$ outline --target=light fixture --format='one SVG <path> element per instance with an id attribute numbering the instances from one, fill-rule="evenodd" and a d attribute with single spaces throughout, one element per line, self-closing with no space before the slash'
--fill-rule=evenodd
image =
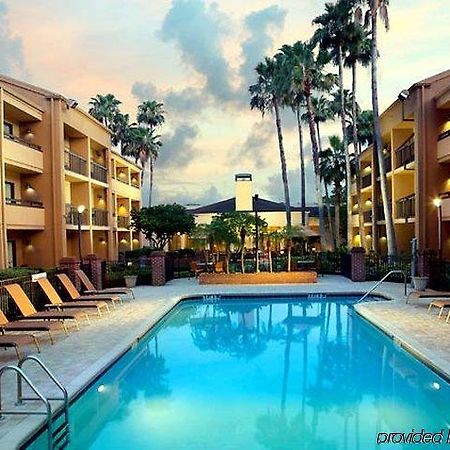
<path id="1" fill-rule="evenodd" d="M 97 392 L 102 393 L 100 392 L 104 392 L 105 388 L 105 386 L 106 385 L 102 384 L 98 386 L 97 391 Z"/>
<path id="2" fill-rule="evenodd" d="M 436 382 L 433 382 L 431 385 L 433 389 L 438 390 L 440 389 L 440 384 Z"/>
<path id="3" fill-rule="evenodd" d="M 127 244 L 128 243 L 127 239 L 123 238 L 123 240 L 122 238 L 120 242 L 123 244 Z"/>
<path id="4" fill-rule="evenodd" d="M 31 143 L 34 139 L 34 134 L 31 129 L 32 128 L 28 128 L 25 133 L 23 137 L 26 142 Z"/>
<path id="5" fill-rule="evenodd" d="M 414 120 L 415 119 L 407 118 L 405 116 L 404 107 L 404 103 L 409 97 L 410 93 L 408 89 L 403 89 L 398 95 L 398 99 L 401 103 L 402 115 L 402 120 L 405 121 L 413 122 Z"/>
<path id="6" fill-rule="evenodd" d="M 27 191 L 28 190 L 34 190 L 34 189 L 30 183 L 26 183 L 25 187 Z"/>
<path id="7" fill-rule="evenodd" d="M 83 214 L 83 212 L 84 212 L 86 208 L 85 205 L 79 205 L 77 209 L 77 210 L 79 214 Z"/>
<path id="8" fill-rule="evenodd" d="M 77 100 L 73 99 L 69 99 L 71 98 L 67 99 L 67 103 L 68 107 L 73 108 L 71 109 L 75 109 L 78 105 L 79 104 Z"/>
<path id="9" fill-rule="evenodd" d="M 105 245 L 106 243 L 106 242 L 105 238 L 100 238 L 99 240 L 100 244 Z"/>
<path id="10" fill-rule="evenodd" d="M 100 194 L 99 193 L 97 197 L 99 200 L 103 199 L 103 196 Z"/>
<path id="11" fill-rule="evenodd" d="M 433 199 L 433 203 L 435 207 L 439 208 L 442 204 L 442 199 L 439 197 L 437 197 Z"/>

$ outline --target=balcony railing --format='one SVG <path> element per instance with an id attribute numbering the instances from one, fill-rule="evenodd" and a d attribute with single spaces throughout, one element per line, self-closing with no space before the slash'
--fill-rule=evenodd
<path id="1" fill-rule="evenodd" d="M 362 185 L 362 189 L 363 188 L 369 187 L 372 183 L 372 175 L 370 174 L 363 176 L 361 180 Z"/>
<path id="2" fill-rule="evenodd" d="M 13 141 L 22 145 L 27 146 L 33 149 L 38 151 L 42 151 L 42 150 L 41 146 L 29 142 L 20 137 L 8 133 L 4 133 L 4 137 L 9 140 Z"/>
<path id="3" fill-rule="evenodd" d="M 87 215 L 87 210 L 80 214 L 78 211 L 77 206 L 66 204 L 66 213 L 65 211 L 66 224 L 73 225 L 78 225 L 78 219 L 80 216 L 80 221 L 81 225 L 87 225 L 88 221 L 87 220 L 88 216 Z"/>
<path id="4" fill-rule="evenodd" d="M 440 134 L 439 133 L 438 140 L 439 141 L 440 141 L 450 137 L 450 129 Z"/>
<path id="5" fill-rule="evenodd" d="M 93 161 L 91 161 L 91 177 L 95 179 L 104 183 L 107 183 L 107 168 Z"/>
<path id="6" fill-rule="evenodd" d="M 405 166 L 409 163 L 413 162 L 415 158 L 414 155 L 414 134 L 406 140 L 395 152 L 396 158 L 396 168 L 400 167 Z"/>
<path id="7" fill-rule="evenodd" d="M 92 225 L 99 226 L 108 226 L 108 212 L 107 210 L 99 209 L 93 209 L 92 212 Z"/>
<path id="8" fill-rule="evenodd" d="M 130 220 L 129 216 L 117 216 L 117 227 L 120 228 L 128 228 L 130 224 Z"/>
<path id="9" fill-rule="evenodd" d="M 379 204 L 376 206 L 377 210 L 377 220 L 381 221 L 386 219 L 385 218 L 385 217 L 383 204 Z"/>
<path id="10" fill-rule="evenodd" d="M 87 176 L 87 160 L 81 156 L 77 154 L 71 152 L 65 149 L 64 156 L 64 165 L 65 169 L 82 175 Z"/>
<path id="11" fill-rule="evenodd" d="M 6 204 L 27 207 L 39 208 L 43 208 L 43 203 L 39 201 L 32 201 L 19 199 L 13 198 L 6 198 L 5 201 Z"/>
<path id="12" fill-rule="evenodd" d="M 415 196 L 413 193 L 412 195 L 405 197 L 401 199 L 396 202 L 396 218 L 408 220 L 410 218 L 415 218 Z"/>
<path id="13" fill-rule="evenodd" d="M 384 159 L 385 172 L 387 173 L 391 172 L 392 168 L 392 165 L 391 154 L 389 154 L 385 156 Z"/>
<path id="14" fill-rule="evenodd" d="M 371 223 L 372 219 L 372 211 L 364 211 L 363 214 L 363 219 L 364 223 Z"/>

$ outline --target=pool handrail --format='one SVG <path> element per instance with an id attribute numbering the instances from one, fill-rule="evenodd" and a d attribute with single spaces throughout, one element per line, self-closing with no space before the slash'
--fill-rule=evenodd
<path id="1" fill-rule="evenodd" d="M 371 288 L 359 299 L 354 303 L 357 304 L 361 302 L 366 298 L 380 285 L 391 275 L 400 273 L 403 275 L 404 281 L 404 294 L 406 297 L 407 293 L 407 275 L 405 271 L 401 270 L 391 270 Z"/>

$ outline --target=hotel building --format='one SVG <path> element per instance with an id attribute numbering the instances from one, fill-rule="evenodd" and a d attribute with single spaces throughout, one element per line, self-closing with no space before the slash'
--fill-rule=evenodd
<path id="1" fill-rule="evenodd" d="M 140 236 L 128 229 L 131 210 L 141 208 L 140 168 L 112 151 L 109 130 L 87 113 L 78 107 L 76 102 L 61 95 L 0 75 L 0 179 L 2 202 L 0 210 L 0 268 L 23 265 L 45 267 L 55 266 L 65 256 L 79 256 L 79 241 L 82 256 L 91 253 L 110 260 L 117 259 L 119 252 L 140 246 Z M 82 231 L 78 231 L 78 220 Z"/>
<path id="2" fill-rule="evenodd" d="M 393 215 L 397 245 L 400 252 L 410 253 L 412 239 L 416 236 L 419 251 L 430 249 L 438 251 L 441 245 L 443 255 L 450 258 L 450 70 L 416 83 L 400 94 L 398 99 L 381 114 L 381 129 L 383 144 L 384 162 L 387 174 L 388 195 Z M 372 146 L 361 153 L 362 186 L 361 195 L 364 212 L 364 223 L 367 247 L 382 254 L 387 252 L 385 223 L 380 188 L 378 161 Z M 359 234 L 356 193 L 356 188 L 353 184 L 353 204 L 354 212 L 352 225 L 353 245 L 358 247 L 361 243 Z"/>

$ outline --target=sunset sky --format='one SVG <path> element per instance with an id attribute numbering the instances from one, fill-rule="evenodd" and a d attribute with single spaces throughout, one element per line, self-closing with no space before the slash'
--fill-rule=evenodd
<path id="1" fill-rule="evenodd" d="M 167 122 L 161 132 L 164 145 L 156 165 L 156 200 L 161 202 L 196 203 L 204 204 L 233 196 L 233 174 L 240 172 L 253 173 L 255 194 L 274 200 L 282 200 L 282 189 L 274 124 L 270 115 L 262 121 L 259 112 L 249 110 L 247 88 L 254 81 L 253 68 L 266 55 L 271 55 L 283 44 L 308 39 L 313 32 L 312 19 L 323 11 L 324 1 L 314 0 L 245 0 L 5 0 L 0 2 L 0 72 L 50 89 L 76 99 L 85 109 L 91 96 L 113 92 L 123 103 L 122 110 L 134 116 L 137 104 L 142 100 L 155 99 L 165 104 Z M 390 7 L 391 31 L 380 36 L 380 100 L 382 109 L 386 108 L 401 90 L 421 79 L 450 68 L 450 15 L 447 0 L 393 0 Z M 299 202 L 298 147 L 293 117 L 286 111 L 284 123 L 292 203 Z M 369 69 L 360 69 L 359 102 L 363 108 L 370 108 Z M 323 142 L 327 143 L 326 136 L 338 130 L 337 125 L 329 124 L 324 130 Z M 307 191 L 310 203 L 314 202 L 315 193 L 312 186 Z M 350 74 L 346 72 L 346 82 L 350 84 Z"/>

